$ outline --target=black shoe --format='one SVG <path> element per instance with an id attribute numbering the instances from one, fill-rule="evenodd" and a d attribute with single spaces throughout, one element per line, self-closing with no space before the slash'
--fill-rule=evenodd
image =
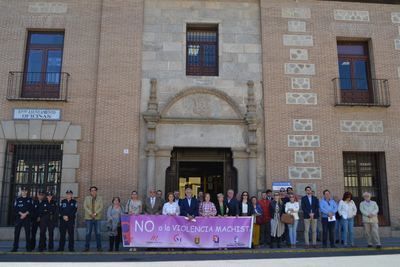
<path id="1" fill-rule="evenodd" d="M 335 243 L 338 244 L 339 244 L 339 240 L 336 240 Z"/>
<path id="2" fill-rule="evenodd" d="M 374 247 L 371 245 L 366 246 L 369 248 L 370 248 Z"/>
<path id="3" fill-rule="evenodd" d="M 89 248 L 86 248 L 82 251 L 85 252 L 89 252 L 90 251 Z"/>
<path id="4" fill-rule="evenodd" d="M 331 248 L 338 248 L 334 245 L 331 245 Z"/>
<path id="5" fill-rule="evenodd" d="M 44 251 L 44 249 L 40 249 L 37 251 L 42 252 Z"/>
<path id="6" fill-rule="evenodd" d="M 15 248 L 14 248 L 9 252 L 17 252 L 19 250 Z"/>
<path id="7" fill-rule="evenodd" d="M 325 248 L 323 249 L 327 248 L 327 245 L 323 245 L 322 248 Z"/>
<path id="8" fill-rule="evenodd" d="M 32 252 L 32 249 L 28 248 L 30 249 L 26 249 L 27 252 Z"/>
<path id="9" fill-rule="evenodd" d="M 383 247 L 381 245 L 377 245 L 376 248 L 377 249 L 381 249 Z"/>
<path id="10" fill-rule="evenodd" d="M 97 251 L 98 252 L 103 252 L 103 249 L 102 248 L 98 248 Z"/>
<path id="11" fill-rule="evenodd" d="M 52 248 L 47 250 L 49 251 L 47 252 L 54 252 L 54 249 Z"/>
<path id="12" fill-rule="evenodd" d="M 58 248 L 57 251 L 59 252 L 63 252 L 65 250 L 61 248 Z"/>
<path id="13" fill-rule="evenodd" d="M 114 250 L 111 248 L 110 247 L 108 251 L 111 252 Z M 99 251 L 99 250 L 98 249 L 98 251 Z"/>
<path id="14" fill-rule="evenodd" d="M 73 249 L 69 249 L 69 252 L 75 252 L 75 250 Z"/>

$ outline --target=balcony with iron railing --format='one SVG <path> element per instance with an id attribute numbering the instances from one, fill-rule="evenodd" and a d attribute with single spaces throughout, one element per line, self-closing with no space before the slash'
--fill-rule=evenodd
<path id="1" fill-rule="evenodd" d="M 353 79 L 336 78 L 332 79 L 334 91 L 335 102 L 335 106 L 365 106 L 388 107 L 390 106 L 390 100 L 389 87 L 388 80 L 384 79 Z"/>
<path id="2" fill-rule="evenodd" d="M 9 100 L 54 101 L 67 101 L 67 98 L 69 74 L 64 72 L 17 72 L 13 71 L 9 73 L 8 81 L 7 98 Z"/>

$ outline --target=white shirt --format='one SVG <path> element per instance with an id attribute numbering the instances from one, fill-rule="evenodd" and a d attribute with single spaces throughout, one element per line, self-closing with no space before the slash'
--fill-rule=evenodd
<path id="1" fill-rule="evenodd" d="M 299 208 L 299 203 L 297 202 L 292 202 L 294 203 L 288 202 L 285 205 L 285 212 L 289 214 L 293 215 L 294 219 L 297 220 L 299 219 L 299 214 L 298 216 Z M 291 208 L 293 211 L 288 212 Z"/>
<path id="2" fill-rule="evenodd" d="M 356 216 L 357 212 L 357 208 L 353 200 L 352 200 L 349 202 L 347 202 L 342 200 L 339 202 L 338 209 L 339 215 L 342 216 L 343 219 L 350 219 Z"/>
<path id="3" fill-rule="evenodd" d="M 155 202 L 155 197 L 151 197 L 151 204 L 152 208 L 154 208 Z"/>
<path id="4" fill-rule="evenodd" d="M 248 204 L 246 203 L 242 203 L 242 213 L 248 213 Z"/>
<path id="5" fill-rule="evenodd" d="M 163 215 L 179 215 L 180 213 L 179 205 L 175 202 L 172 203 L 166 202 L 163 207 L 162 212 Z"/>

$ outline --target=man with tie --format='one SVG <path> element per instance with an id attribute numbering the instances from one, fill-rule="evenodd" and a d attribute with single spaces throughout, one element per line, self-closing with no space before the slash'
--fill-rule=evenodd
<path id="1" fill-rule="evenodd" d="M 304 218 L 304 236 L 306 247 L 307 248 L 309 248 L 309 231 L 311 225 L 312 237 L 313 247 L 315 248 L 316 247 L 317 235 L 317 226 L 319 215 L 319 200 L 312 194 L 312 190 L 310 186 L 307 186 L 305 189 L 306 195 L 302 197 L 301 202 L 301 207 L 303 212 Z"/>
<path id="2" fill-rule="evenodd" d="M 192 197 L 192 189 L 188 186 L 185 190 L 185 198 L 181 200 L 180 205 L 180 215 L 183 216 L 188 217 L 190 221 L 191 220 L 198 216 L 199 206 L 197 199 Z"/>
<path id="3" fill-rule="evenodd" d="M 156 190 L 152 189 L 149 192 L 149 197 L 146 199 L 144 207 L 144 212 L 145 214 L 154 215 L 160 215 L 162 210 L 163 204 L 160 198 L 156 196 Z"/>
<path id="4" fill-rule="evenodd" d="M 233 189 L 229 189 L 227 192 L 226 205 L 228 210 L 227 212 L 228 216 L 239 216 L 239 204 L 237 200 L 234 196 L 235 196 L 234 191 Z"/>

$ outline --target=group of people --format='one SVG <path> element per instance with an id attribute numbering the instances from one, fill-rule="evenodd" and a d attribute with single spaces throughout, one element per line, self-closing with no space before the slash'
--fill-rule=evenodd
<path id="1" fill-rule="evenodd" d="M 185 197 L 181 199 L 179 191 L 168 192 L 164 201 L 162 191 L 150 190 L 147 198 L 142 201 L 139 196 L 137 191 L 132 191 L 131 196 L 123 207 L 120 197 L 114 197 L 106 212 L 106 222 L 109 238 L 109 251 L 118 251 L 122 241 L 121 220 L 121 214 L 141 214 L 179 216 L 184 216 L 191 220 L 199 216 L 254 216 L 253 235 L 252 246 L 268 245 L 273 249 L 275 242 L 277 247 L 281 247 L 283 240 L 290 247 L 295 248 L 297 243 L 297 230 L 300 218 L 299 213 L 303 213 L 305 248 L 317 247 L 318 222 L 320 218 L 322 226 L 322 248 L 328 247 L 328 238 L 331 249 L 336 247 L 335 241 L 341 239 L 344 246 L 354 246 L 354 219 L 357 213 L 357 208 L 350 192 L 345 192 L 341 201 L 336 201 L 331 195 L 330 190 L 324 190 L 322 199 L 318 199 L 310 186 L 306 186 L 304 197 L 298 198 L 291 187 L 281 188 L 279 192 L 269 190 L 262 192 L 260 200 L 255 196 L 250 196 L 246 190 L 236 197 L 234 190 L 228 190 L 226 195 L 219 193 L 215 202 L 210 201 L 212 196 L 208 193 L 198 192 L 196 199 L 190 187 L 185 188 Z M 46 232 L 48 232 L 48 251 L 52 251 L 54 247 L 54 229 L 59 222 L 60 239 L 58 250 L 63 252 L 68 232 L 68 250 L 74 252 L 74 228 L 77 209 L 77 202 L 73 198 L 73 191 L 67 191 L 66 196 L 58 206 L 51 192 L 39 192 L 37 199 L 33 200 L 27 196 L 27 188 L 22 188 L 21 195 L 15 201 L 14 208 L 16 216 L 13 251 L 17 251 L 21 227 L 25 229 L 27 251 L 35 250 L 36 240 L 36 231 L 40 229 L 39 251 L 44 251 L 46 247 Z M 95 232 L 97 251 L 102 251 L 100 229 L 104 206 L 102 198 L 97 195 L 98 188 L 93 186 L 89 189 L 90 195 L 85 197 L 83 205 L 86 230 L 86 239 L 84 251 L 89 251 L 92 232 Z M 378 224 L 378 215 L 379 209 L 377 203 L 371 200 L 371 194 L 366 191 L 363 195 L 364 200 L 359 206 L 366 236 L 369 247 L 381 248 Z M 341 228 L 341 237 L 336 233 Z"/>

